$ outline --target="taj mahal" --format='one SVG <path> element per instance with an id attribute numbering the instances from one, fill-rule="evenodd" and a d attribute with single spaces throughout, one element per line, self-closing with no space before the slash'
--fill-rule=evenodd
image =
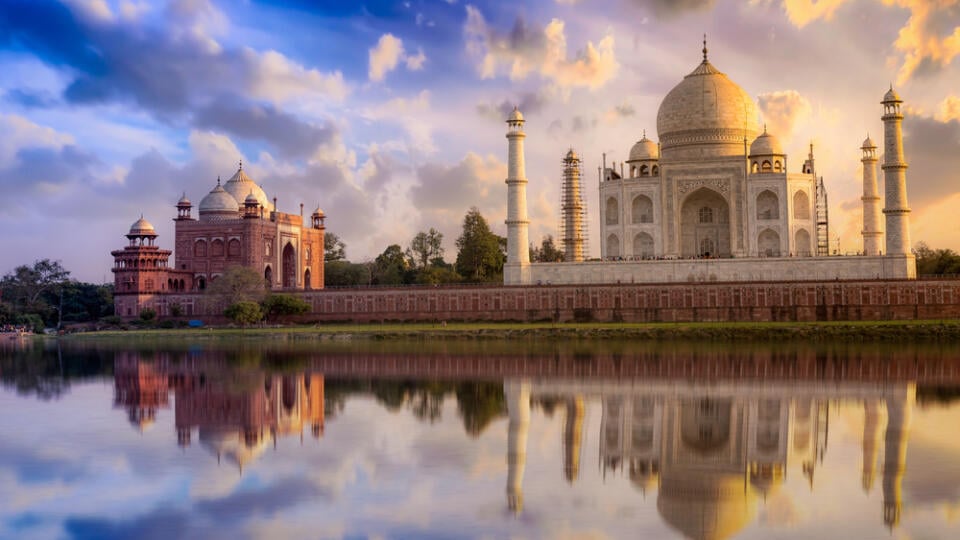
<path id="1" fill-rule="evenodd" d="M 863 169 L 863 224 L 860 256 L 830 256 L 826 192 L 822 177 L 817 175 L 812 144 L 805 160 L 789 160 L 778 138 L 759 123 L 760 112 L 753 97 L 710 62 L 705 41 L 702 61 L 664 97 L 657 115 L 658 143 L 644 136 L 630 148 L 628 160 L 619 164 L 603 162 L 599 169 L 600 261 L 584 261 L 580 158 L 572 149 L 565 155 L 561 240 L 565 256 L 563 263 L 530 263 L 527 246 L 529 242 L 524 151 L 524 116 L 516 107 L 508 119 L 507 262 L 504 272 L 504 284 L 648 283 L 714 281 L 768 281 L 825 279 L 912 279 L 917 275 L 911 249 L 902 136 L 901 99 L 892 87 L 882 99 L 884 130 L 883 164 L 885 204 L 882 211 L 876 173 L 877 147 L 868 136 L 861 146 Z"/>

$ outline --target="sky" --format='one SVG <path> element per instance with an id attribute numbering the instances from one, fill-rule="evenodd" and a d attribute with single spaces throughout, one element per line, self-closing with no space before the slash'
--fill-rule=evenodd
<path id="1" fill-rule="evenodd" d="M 141 214 L 158 228 L 160 246 L 172 250 L 174 206 L 184 192 L 197 205 L 219 178 L 230 178 L 240 163 L 285 213 L 324 209 L 328 230 L 344 239 L 350 261 L 370 260 L 392 243 L 407 247 L 416 232 L 434 227 L 444 234 L 447 260 L 454 260 L 464 213 L 476 205 L 497 233 L 505 235 L 506 115 L 515 104 L 524 112 L 531 242 L 558 232 L 562 157 L 571 146 L 583 156 L 591 253 L 600 254 L 596 171 L 603 153 L 619 163 L 644 132 L 654 139 L 659 101 L 700 62 L 703 34 L 707 34 L 710 62 L 755 97 L 770 132 L 780 137 L 796 170 L 811 143 L 830 198 L 831 239 L 846 253 L 861 246 L 861 144 L 866 135 L 882 140 L 881 98 L 892 83 L 905 101 L 904 130 L 913 242 L 960 250 L 960 223 L 953 210 L 960 202 L 960 0 L 556 0 L 501 2 L 481 0 L 332 1 L 317 0 L 0 0 L 0 184 L 6 200 L 0 207 L 0 273 L 44 257 L 61 261 L 77 280 L 111 282 L 111 251 L 127 244 L 123 235 Z"/>

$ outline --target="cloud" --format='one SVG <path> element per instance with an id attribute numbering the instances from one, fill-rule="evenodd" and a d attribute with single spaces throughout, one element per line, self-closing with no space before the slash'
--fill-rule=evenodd
<path id="1" fill-rule="evenodd" d="M 297 99 L 343 99 L 349 92 L 340 72 L 326 73 L 297 64 L 276 51 L 258 52 L 248 48 L 225 48 L 213 37 L 227 26 L 226 17 L 208 2 L 179 0 L 170 4 L 158 24 L 142 25 L 116 20 L 100 20 L 93 29 L 89 19 L 77 16 L 68 8 L 47 0 L 38 0 L 27 10 L 9 10 L 0 23 L 0 49 L 17 49 L 26 45 L 45 64 L 60 69 L 69 79 L 63 94 L 67 102 L 74 104 L 133 103 L 145 108 L 159 118 L 169 121 L 194 107 L 226 94 L 248 94 L 278 104 Z"/>
<path id="2" fill-rule="evenodd" d="M 426 61 L 426 57 L 422 49 L 418 49 L 417 55 L 406 55 L 402 40 L 389 33 L 382 35 L 374 48 L 369 49 L 369 63 L 368 76 L 370 80 L 376 82 L 383 81 L 387 74 L 396 69 L 402 60 L 409 71 L 417 71 L 422 69 Z"/>
<path id="3" fill-rule="evenodd" d="M 784 140 L 790 137 L 797 123 L 806 119 L 810 116 L 812 109 L 810 102 L 795 90 L 785 90 L 765 93 L 758 96 L 759 107 L 763 115 L 764 120 L 770 133 Z"/>
<path id="4" fill-rule="evenodd" d="M 505 186 L 501 191 L 507 172 L 506 164 L 493 155 L 483 156 L 470 152 L 456 165 L 433 163 L 426 164 L 416 169 L 417 184 L 410 189 L 411 202 L 420 210 L 424 226 L 434 226 L 446 234 L 458 230 L 463 216 L 471 206 L 477 206 L 492 227 L 504 219 Z"/>
<path id="5" fill-rule="evenodd" d="M 953 120 L 960 120 L 960 97 L 949 95 L 940 103 L 936 119 L 942 122 L 947 122 Z"/>
<path id="6" fill-rule="evenodd" d="M 394 122 L 402 126 L 407 133 L 409 138 L 407 142 L 410 147 L 424 154 L 431 154 L 437 150 L 432 138 L 432 128 L 429 122 L 424 121 L 424 116 L 431 111 L 430 101 L 431 93 L 427 90 L 422 90 L 414 98 L 397 97 L 383 103 L 366 108 L 362 113 L 366 119 Z"/>
<path id="7" fill-rule="evenodd" d="M 543 91 L 536 92 L 524 92 L 520 94 L 514 99 L 505 99 L 499 103 L 481 103 L 476 106 L 476 110 L 480 115 L 502 123 L 512 111 L 515 106 L 526 115 L 539 113 L 549 101 L 547 93 Z"/>
<path id="8" fill-rule="evenodd" d="M 564 22 L 555 18 L 544 28 L 530 27 L 519 17 L 508 34 L 503 34 L 489 27 L 478 8 L 468 4 L 466 22 L 464 28 L 467 52 L 478 61 L 477 70 L 482 79 L 493 78 L 499 73 L 506 72 L 511 80 L 522 80 L 533 72 L 562 88 L 586 87 L 592 90 L 602 87 L 616 75 L 619 65 L 615 59 L 613 35 L 608 35 L 601 39 L 596 46 L 589 40 L 575 58 L 568 58 Z"/>
<path id="9" fill-rule="evenodd" d="M 917 76 L 930 75 L 946 68 L 960 52 L 960 3 L 956 0 L 878 0 L 886 6 L 893 6 L 907 10 L 910 15 L 893 44 L 900 57 L 901 63 L 897 79 L 898 84 L 903 84 Z M 791 23 L 800 28 L 820 19 L 829 21 L 840 7 L 850 0 L 783 0 L 783 7 Z"/>
<path id="10" fill-rule="evenodd" d="M 214 102 L 194 113 L 194 123 L 197 128 L 224 131 L 248 140 L 258 140 L 266 142 L 276 148 L 282 157 L 289 158 L 305 157 L 315 151 L 319 145 L 330 142 L 337 134 L 336 129 L 328 125 L 319 127 L 300 120 L 297 116 L 280 111 L 272 106 L 246 103 L 233 99 L 226 98 Z"/>
<path id="11" fill-rule="evenodd" d="M 705 11 L 713 7 L 714 0 L 631 0 L 633 4 L 640 6 L 649 8 L 656 16 L 664 18 L 670 18 L 678 16 L 688 12 Z"/>

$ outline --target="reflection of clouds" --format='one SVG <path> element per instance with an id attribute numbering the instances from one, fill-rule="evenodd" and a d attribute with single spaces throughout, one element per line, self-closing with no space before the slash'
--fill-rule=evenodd
<path id="1" fill-rule="evenodd" d="M 761 510 L 759 520 L 762 524 L 778 527 L 791 527 L 799 524 L 805 519 L 801 511 L 789 493 L 779 492 L 766 501 Z"/>

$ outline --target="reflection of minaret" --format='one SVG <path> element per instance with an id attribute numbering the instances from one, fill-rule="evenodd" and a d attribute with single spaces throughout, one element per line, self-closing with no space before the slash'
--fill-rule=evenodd
<path id="1" fill-rule="evenodd" d="M 915 388 L 914 384 L 908 384 L 905 388 L 897 390 L 895 395 L 886 400 L 888 420 L 885 438 L 885 447 L 883 481 L 883 512 L 885 524 L 892 529 L 899 524 L 901 512 L 902 499 L 901 486 L 906 463 L 906 453 L 912 414 L 912 408 L 915 397 Z"/>
<path id="2" fill-rule="evenodd" d="M 516 514 L 521 513 L 523 506 L 523 499 L 522 486 L 526 457 L 527 438 L 530 419 L 530 383 L 526 381 L 508 381 L 504 383 L 504 393 L 506 397 L 509 418 L 508 429 L 508 465 L 507 494 L 508 508 Z"/>
<path id="3" fill-rule="evenodd" d="M 862 448 L 863 453 L 862 484 L 864 490 L 867 494 L 872 488 L 875 476 L 876 462 L 879 448 L 880 436 L 883 420 L 883 409 L 880 402 L 876 400 L 867 400 L 864 404 L 865 417 L 864 422 Z"/>
<path id="4" fill-rule="evenodd" d="M 133 354 L 131 357 L 122 356 L 117 358 L 114 365 L 115 399 L 115 407 L 121 407 L 127 410 L 129 422 L 141 432 L 153 424 L 159 409 L 168 407 L 168 383 L 166 375 L 160 371 L 154 363 L 142 362 Z"/>
<path id="5" fill-rule="evenodd" d="M 563 435 L 564 469 L 564 478 L 571 484 L 579 477 L 579 464 L 584 413 L 583 397 L 577 396 L 566 401 L 566 416 Z"/>

